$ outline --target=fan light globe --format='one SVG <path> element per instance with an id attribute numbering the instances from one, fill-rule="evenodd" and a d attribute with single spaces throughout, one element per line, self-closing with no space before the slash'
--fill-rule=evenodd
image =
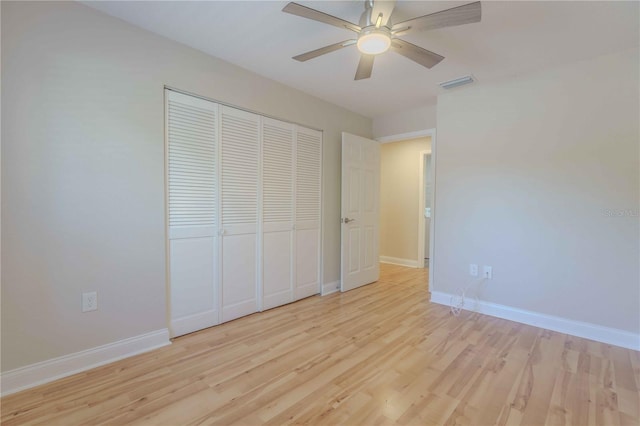
<path id="1" fill-rule="evenodd" d="M 374 30 L 372 31 L 361 34 L 357 42 L 357 47 L 360 52 L 364 54 L 375 55 L 383 53 L 387 51 L 391 44 L 391 37 L 386 31 Z"/>

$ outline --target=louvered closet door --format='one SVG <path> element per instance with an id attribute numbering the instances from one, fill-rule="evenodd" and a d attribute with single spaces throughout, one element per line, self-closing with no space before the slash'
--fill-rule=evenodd
<path id="1" fill-rule="evenodd" d="M 320 261 L 321 237 L 320 233 L 321 205 L 322 133 L 317 131 L 298 126 L 296 137 L 296 179 L 295 252 L 295 296 L 296 300 L 319 293 L 320 289 Z"/>
<path id="2" fill-rule="evenodd" d="M 216 173 L 218 104 L 166 90 L 166 104 L 167 166 L 169 239 L 170 311 L 172 336 L 177 336 L 214 325 L 219 323 L 217 275 L 217 251 L 218 241 L 217 232 L 218 222 L 216 193 L 218 189 Z"/>
<path id="3" fill-rule="evenodd" d="M 257 254 L 258 192 L 260 135 L 260 116 L 223 106 L 221 110 L 221 210 L 222 226 L 221 230 L 222 250 L 222 321 L 228 321 L 257 311 Z"/>
<path id="4" fill-rule="evenodd" d="M 294 301 L 293 288 L 293 256 L 294 198 L 294 125 L 267 118 L 262 118 L 262 200 L 263 233 L 262 244 L 263 249 L 262 280 L 262 309 L 268 309 Z"/>

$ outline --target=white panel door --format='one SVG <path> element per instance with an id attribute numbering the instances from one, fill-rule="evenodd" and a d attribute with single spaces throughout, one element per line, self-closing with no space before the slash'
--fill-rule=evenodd
<path id="1" fill-rule="evenodd" d="M 258 308 L 257 287 L 257 257 L 258 241 L 257 237 L 258 213 L 258 194 L 260 135 L 260 116 L 228 107 L 221 106 L 221 171 L 220 175 L 221 199 L 221 244 L 222 318 L 223 322 L 256 312 Z"/>
<path id="2" fill-rule="evenodd" d="M 218 239 L 217 234 L 217 148 L 218 104 L 166 90 L 165 94 L 166 104 L 166 123 L 167 163 L 169 259 L 171 333 L 174 337 L 214 325 L 219 323 L 217 264 Z"/>
<path id="3" fill-rule="evenodd" d="M 322 143 L 322 133 L 317 131 L 297 126 L 295 154 L 296 152 L 295 209 L 295 284 L 294 299 L 298 300 L 316 294 L 320 292 L 321 220 Z"/>
<path id="4" fill-rule="evenodd" d="M 288 303 L 293 302 L 293 265 L 294 193 L 294 125 L 267 118 L 262 118 L 262 280 L 262 310 L 268 309 Z"/>
<path id="5" fill-rule="evenodd" d="M 379 203 L 380 147 L 378 142 L 358 136 L 343 132 L 342 137 L 342 199 L 341 266 L 341 291 L 347 291 L 378 280 L 379 276 L 379 263 L 378 259 L 379 243 Z"/>

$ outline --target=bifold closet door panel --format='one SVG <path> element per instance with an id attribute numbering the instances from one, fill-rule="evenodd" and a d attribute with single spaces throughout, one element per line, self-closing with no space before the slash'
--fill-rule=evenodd
<path id="1" fill-rule="evenodd" d="M 258 311 L 257 287 L 258 209 L 259 162 L 260 144 L 260 116 L 228 107 L 221 106 L 221 171 L 220 175 L 221 199 L 221 236 L 222 322 L 229 321 Z"/>
<path id="2" fill-rule="evenodd" d="M 317 227 L 313 229 L 296 229 L 296 281 L 295 296 L 296 300 L 311 296 L 319 293 L 319 281 L 320 265 L 319 261 L 320 253 L 320 231 Z"/>
<path id="3" fill-rule="evenodd" d="M 263 236 L 263 297 L 262 310 L 269 309 L 289 303 L 293 301 L 292 268 L 293 267 L 292 256 L 293 235 L 292 231 L 284 231 L 280 232 L 265 232 Z"/>
<path id="4" fill-rule="evenodd" d="M 295 155 L 296 162 L 295 167 L 296 180 L 295 203 L 295 287 L 294 296 L 296 300 L 316 294 L 320 292 L 320 277 L 321 241 L 320 237 L 321 217 L 322 141 L 322 133 L 317 131 L 298 126 L 297 125 Z"/>
<path id="5" fill-rule="evenodd" d="M 222 262 L 222 298 L 223 302 L 222 313 L 222 321 L 224 322 L 257 312 L 256 283 L 256 233 L 251 234 L 223 235 L 222 240 L 223 247 Z"/>
<path id="6" fill-rule="evenodd" d="M 183 238 L 170 240 L 170 288 L 171 332 L 173 337 L 178 336 L 219 324 L 219 319 L 217 306 L 216 273 L 217 269 L 215 252 L 217 243 L 217 237 L 200 237 L 198 238 Z"/>
<path id="7" fill-rule="evenodd" d="M 294 301 L 293 288 L 293 253 L 294 205 L 294 143 L 295 125 L 268 118 L 262 118 L 262 254 L 262 309 L 268 309 Z"/>
<path id="8" fill-rule="evenodd" d="M 167 172 L 169 239 L 170 323 L 171 333 L 174 337 L 214 325 L 219 324 L 219 307 L 216 252 L 218 244 L 217 229 L 218 225 L 217 206 L 217 170 L 218 104 L 167 90 L 165 94 L 166 110 Z"/>

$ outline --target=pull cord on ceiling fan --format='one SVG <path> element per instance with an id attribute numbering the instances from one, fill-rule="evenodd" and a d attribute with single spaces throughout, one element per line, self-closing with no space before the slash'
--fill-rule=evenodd
<path id="1" fill-rule="evenodd" d="M 397 1 L 365 0 L 365 8 L 358 25 L 294 2 L 289 3 L 283 8 L 284 12 L 352 31 L 357 33 L 357 38 L 346 40 L 304 53 L 293 57 L 297 61 L 303 62 L 317 57 L 352 45 L 356 45 L 361 55 L 355 76 L 355 80 L 367 79 L 371 76 L 375 56 L 391 50 L 429 69 L 441 62 L 445 57 L 398 38 L 401 36 L 416 31 L 423 31 L 478 22 L 481 20 L 481 5 L 480 1 L 403 21 L 394 24 L 391 19 Z"/>

